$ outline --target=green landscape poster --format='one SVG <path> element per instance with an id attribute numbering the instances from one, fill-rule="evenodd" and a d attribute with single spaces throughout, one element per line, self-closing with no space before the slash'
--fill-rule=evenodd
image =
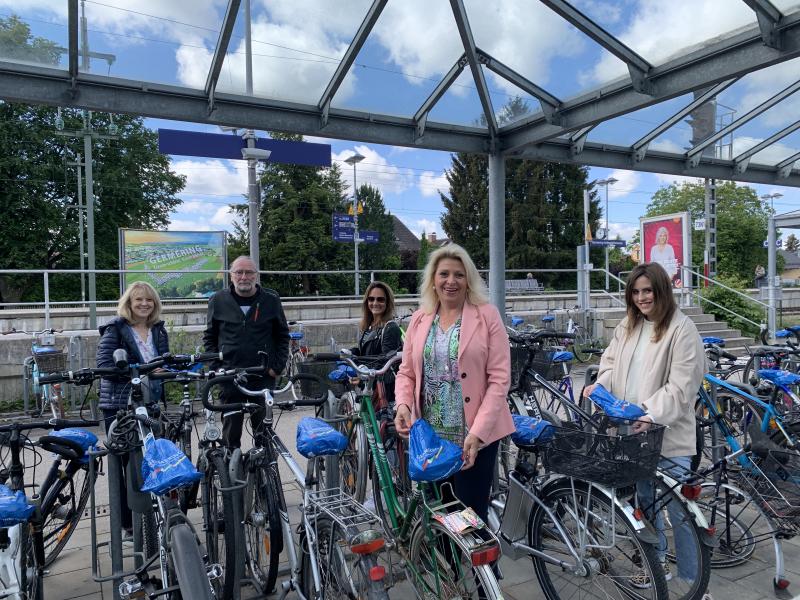
<path id="1" fill-rule="evenodd" d="M 192 298 L 207 297 L 224 286 L 223 276 L 227 262 L 225 232 L 150 231 L 144 230 L 120 229 L 120 262 L 127 271 L 122 279 L 122 289 L 134 281 L 145 281 L 153 285 L 163 298 Z M 156 270 L 172 272 L 152 272 Z"/>

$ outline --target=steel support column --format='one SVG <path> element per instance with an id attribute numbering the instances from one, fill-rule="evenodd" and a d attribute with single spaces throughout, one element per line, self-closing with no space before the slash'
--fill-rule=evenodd
<path id="1" fill-rule="evenodd" d="M 505 307 L 505 158 L 497 152 L 488 156 L 489 196 L 489 286 L 492 303 L 497 307 L 502 317 L 506 320 Z"/>

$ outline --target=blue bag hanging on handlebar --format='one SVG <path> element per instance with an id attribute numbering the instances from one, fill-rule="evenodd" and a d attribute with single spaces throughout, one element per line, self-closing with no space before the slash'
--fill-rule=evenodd
<path id="1" fill-rule="evenodd" d="M 356 377 L 359 373 L 351 366 L 350 366 L 345 363 L 339 363 L 335 369 L 328 373 L 328 377 L 331 381 L 340 382 L 346 381 L 352 377 Z"/>
<path id="2" fill-rule="evenodd" d="M 12 492 L 7 486 L 0 484 L 0 527 L 11 527 L 21 523 L 27 522 L 31 515 L 35 509 L 34 505 L 29 504 L 23 491 Z"/>
<path id="3" fill-rule="evenodd" d="M 602 410 L 607 415 L 613 419 L 618 418 L 633 420 L 639 419 L 646 414 L 642 408 L 636 405 L 621 399 L 617 398 L 601 385 L 597 385 L 590 395 L 592 402 Z"/>
<path id="4" fill-rule="evenodd" d="M 515 427 L 515 431 L 511 435 L 512 440 L 515 444 L 523 446 L 530 446 L 534 445 L 538 442 L 544 442 L 550 440 L 554 434 L 554 429 L 551 423 L 543 419 L 529 416 L 513 414 L 512 416 Z"/>
<path id="5" fill-rule="evenodd" d="M 59 437 L 67 439 L 80 445 L 85 453 L 94 448 L 98 442 L 98 438 L 93 432 L 78 428 L 66 428 L 59 430 L 53 431 L 48 435 L 55 437 Z M 79 460 L 83 465 L 89 462 L 89 456 L 85 454 Z"/>
<path id="6" fill-rule="evenodd" d="M 429 423 L 422 419 L 418 419 L 411 427 L 409 437 L 409 475 L 412 480 L 433 482 L 448 478 L 463 467 L 462 449 L 456 444 L 438 436 Z"/>
<path id="7" fill-rule="evenodd" d="M 318 456 L 339 454 L 347 448 L 348 440 L 346 436 L 321 419 L 309 417 L 305 417 L 300 420 L 297 428 L 296 439 L 297 450 L 306 458 L 310 458 Z"/>
<path id="8" fill-rule="evenodd" d="M 145 438 L 141 471 L 144 483 L 141 488 L 142 492 L 162 495 L 173 489 L 190 485 L 202 478 L 202 474 L 194 466 L 185 454 L 172 442 L 166 439 L 157 439 L 150 433 Z"/>

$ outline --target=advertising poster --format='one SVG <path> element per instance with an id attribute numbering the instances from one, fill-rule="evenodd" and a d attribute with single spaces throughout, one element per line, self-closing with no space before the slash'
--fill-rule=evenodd
<path id="1" fill-rule="evenodd" d="M 122 290 L 135 281 L 145 281 L 154 286 L 162 298 L 190 298 L 207 297 L 222 288 L 224 284 L 223 273 L 226 269 L 226 243 L 225 232 L 148 231 L 144 230 L 120 229 L 120 264 L 128 271 L 121 280 Z M 159 270 L 174 269 L 173 273 L 152 273 L 153 269 Z M 220 273 L 195 273 L 202 270 L 216 270 Z"/>
<path id="2" fill-rule="evenodd" d="M 689 229 L 689 212 L 651 217 L 640 218 L 640 235 L 641 245 L 639 254 L 640 262 L 655 262 L 663 266 L 673 282 L 673 286 L 677 288 L 682 287 L 682 278 L 681 265 L 691 265 L 691 237 Z"/>

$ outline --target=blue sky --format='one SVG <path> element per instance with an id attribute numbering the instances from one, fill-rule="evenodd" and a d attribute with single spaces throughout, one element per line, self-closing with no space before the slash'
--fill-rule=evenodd
<path id="1" fill-rule="evenodd" d="M 113 66 L 93 59 L 92 72 L 128 78 L 202 88 L 226 4 L 223 0 L 140 0 L 134 3 L 117 0 L 86 1 L 90 48 L 117 56 Z M 333 102 L 334 107 L 355 108 L 410 117 L 462 52 L 449 3 L 443 0 L 406 0 L 389 2 Z M 254 93 L 259 96 L 316 104 L 369 5 L 370 0 L 253 0 Z M 464 0 L 477 46 L 563 100 L 626 74 L 625 65 L 539 3 L 529 0 Z M 655 65 L 678 52 L 756 23 L 754 14 L 742 0 L 576 0 L 573 4 Z M 382 191 L 386 206 L 416 232 L 433 230 L 441 235 L 439 190 L 448 193 L 444 172 L 451 163 L 447 153 L 314 138 L 331 143 L 334 162 L 341 162 L 356 150 L 367 158 L 358 165 L 358 182 L 372 184 Z M 188 176 L 183 205 L 172 215 L 172 229 L 229 229 L 232 217 L 226 206 L 246 193 L 246 169 L 242 161 L 173 157 L 173 169 Z M 615 178 L 619 181 L 609 188 L 610 233 L 629 239 L 655 190 L 681 177 L 591 168 L 590 179 Z M 747 76 L 720 95 L 720 119 L 737 118 L 798 79 L 800 59 Z M 600 124 L 588 138 L 616 144 L 631 144 L 692 99 L 687 96 Z M 29 22 L 35 34 L 45 36 L 66 46 L 67 0 L 0 0 L 0 17 L 16 14 Z M 724 150 L 734 156 L 795 121 L 800 113 L 800 92 L 739 129 Z M 429 120 L 472 125 L 482 111 L 470 78 L 465 72 L 432 112 Z M 243 17 L 240 13 L 220 78 L 219 91 L 244 93 Z M 774 164 L 800 149 L 800 131 L 753 158 L 756 163 Z M 680 123 L 655 140 L 651 147 L 679 151 L 689 146 L 690 126 Z M 778 213 L 800 208 L 800 190 L 776 186 L 754 186 L 759 194 L 783 193 L 773 204 Z M 486 74 L 496 112 L 517 92 L 507 82 Z M 218 132 L 215 127 L 148 119 L 147 126 Z M 797 0 L 772 0 L 781 11 L 800 10 Z M 352 181 L 352 168 L 342 164 L 346 180 Z M 534 99 L 526 98 L 534 112 L 540 108 Z"/>

